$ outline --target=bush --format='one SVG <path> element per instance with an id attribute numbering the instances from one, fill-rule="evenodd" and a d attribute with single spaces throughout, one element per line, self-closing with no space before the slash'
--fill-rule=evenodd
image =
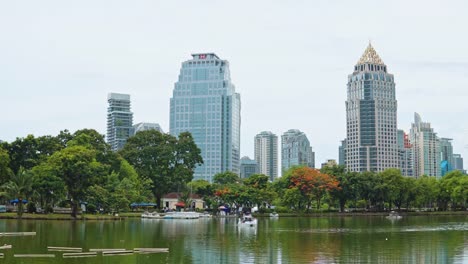
<path id="1" fill-rule="evenodd" d="M 29 202 L 27 205 L 27 212 L 30 213 L 36 213 L 36 207 L 35 203 Z"/>

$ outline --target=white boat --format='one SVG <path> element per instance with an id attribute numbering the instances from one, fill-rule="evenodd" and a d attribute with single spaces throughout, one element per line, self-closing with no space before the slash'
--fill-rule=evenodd
<path id="1" fill-rule="evenodd" d="M 257 226 L 257 219 L 253 218 L 251 214 L 244 214 L 244 215 L 239 221 L 238 225 L 242 227 L 253 227 Z"/>
<path id="2" fill-rule="evenodd" d="M 199 217 L 202 218 L 210 218 L 213 216 L 211 214 L 207 213 L 199 213 Z"/>
<path id="3" fill-rule="evenodd" d="M 273 213 L 269 213 L 271 214 L 269 215 L 271 218 L 275 218 L 279 217 L 279 214 L 275 212 L 271 212 Z"/>
<path id="4" fill-rule="evenodd" d="M 400 219 L 403 217 L 401 216 L 397 213 L 398 212 L 393 211 L 392 210 L 386 218 L 392 220 Z"/>
<path id="5" fill-rule="evenodd" d="M 165 219 L 196 219 L 200 218 L 200 214 L 196 212 L 168 212 L 162 217 Z"/>
<path id="6" fill-rule="evenodd" d="M 159 219 L 163 218 L 156 212 L 144 212 L 141 216 L 141 218 Z"/>

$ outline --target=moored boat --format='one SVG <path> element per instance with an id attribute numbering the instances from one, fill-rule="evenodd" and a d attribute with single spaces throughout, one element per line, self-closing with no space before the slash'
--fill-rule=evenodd
<path id="1" fill-rule="evenodd" d="M 141 218 L 159 219 L 163 218 L 156 212 L 144 212 L 141 216 Z"/>
<path id="2" fill-rule="evenodd" d="M 168 212 L 162 217 L 165 219 L 196 219 L 200 218 L 200 214 L 196 212 Z"/>

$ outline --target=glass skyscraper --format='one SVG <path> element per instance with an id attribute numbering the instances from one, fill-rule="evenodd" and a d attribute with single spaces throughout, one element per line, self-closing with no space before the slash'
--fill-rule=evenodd
<path id="1" fill-rule="evenodd" d="M 379 172 L 389 168 L 399 168 L 397 140 L 397 102 L 395 94 L 395 86 L 393 74 L 388 73 L 387 68 L 370 43 L 364 53 L 354 68 L 354 72 L 348 76 L 346 109 L 347 123 L 347 134 L 346 157 L 345 163 L 349 171 L 357 172 L 370 171 Z"/>
<path id="2" fill-rule="evenodd" d="M 282 142 L 281 148 L 282 156 L 282 173 L 288 170 L 291 166 L 302 165 L 307 166 L 311 168 L 315 168 L 315 154 L 312 150 L 310 143 L 306 135 L 302 132 L 296 129 L 290 129 L 281 136 Z"/>
<path id="3" fill-rule="evenodd" d="M 107 125 L 107 143 L 112 147 L 110 148 L 114 151 L 120 150 L 125 144 L 128 138 L 133 135 L 133 113 L 131 112 L 130 95 L 127 94 L 111 93 L 108 94 L 108 98 Z"/>
<path id="4" fill-rule="evenodd" d="M 453 152 L 452 139 L 448 138 L 441 138 L 439 139 L 440 147 L 440 158 L 441 176 L 443 176 L 454 169 L 454 163 Z"/>
<path id="5" fill-rule="evenodd" d="M 197 145 L 201 150 L 204 164 L 195 169 L 194 179 L 203 179 L 211 182 L 214 175 L 221 172 L 230 171 L 239 174 L 240 146 L 240 129 L 241 119 L 240 112 L 241 106 L 240 95 L 235 92 L 235 87 L 231 80 L 228 61 L 220 59 L 215 53 L 205 53 L 201 54 L 192 54 L 192 60 L 183 61 L 178 80 L 175 85 L 170 103 L 170 134 L 176 136 L 185 131 L 191 132 Z"/>

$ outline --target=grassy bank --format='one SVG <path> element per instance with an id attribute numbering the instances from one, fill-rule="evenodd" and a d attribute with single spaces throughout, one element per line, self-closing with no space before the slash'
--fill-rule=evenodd
<path id="1" fill-rule="evenodd" d="M 65 214 L 37 214 L 23 213 L 22 218 L 22 219 L 29 220 L 119 220 L 124 218 L 125 217 L 118 216 L 106 215 L 102 215 L 86 214 L 80 215 L 75 219 L 70 216 L 71 215 Z M 18 219 L 18 217 L 16 213 L 0 213 L 0 219 Z"/>

